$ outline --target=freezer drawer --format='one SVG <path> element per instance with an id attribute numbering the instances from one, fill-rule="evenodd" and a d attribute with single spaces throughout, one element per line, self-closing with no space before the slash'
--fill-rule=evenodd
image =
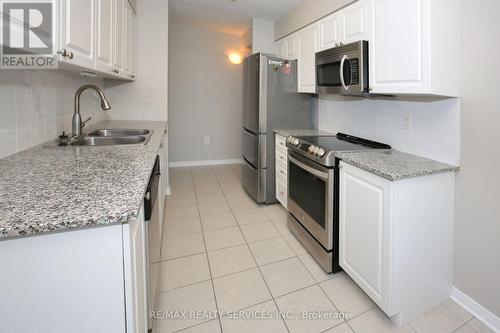
<path id="1" fill-rule="evenodd" d="M 252 165 L 255 169 L 267 167 L 266 154 L 266 135 L 258 134 L 253 133 L 243 128 L 243 156 L 248 163 Z"/>
<path id="2" fill-rule="evenodd" d="M 255 168 L 245 160 L 242 167 L 241 178 L 243 186 L 248 193 L 258 202 L 261 203 L 266 201 L 266 169 L 257 169 Z"/>

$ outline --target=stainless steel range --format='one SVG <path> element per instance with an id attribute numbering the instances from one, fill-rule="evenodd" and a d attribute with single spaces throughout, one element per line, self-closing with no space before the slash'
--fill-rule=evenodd
<path id="1" fill-rule="evenodd" d="M 373 149 L 391 149 L 389 145 L 356 137 L 341 133 L 336 135 L 322 136 L 307 136 L 297 137 L 291 136 L 287 138 L 287 146 L 289 150 L 288 161 L 288 227 L 326 272 L 337 272 L 341 270 L 338 264 L 338 229 L 339 207 L 338 197 L 339 189 L 339 161 L 335 156 L 335 152 L 359 151 Z"/>

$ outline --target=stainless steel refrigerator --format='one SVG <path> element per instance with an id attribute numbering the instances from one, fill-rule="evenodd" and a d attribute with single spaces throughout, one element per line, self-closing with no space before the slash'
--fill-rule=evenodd
<path id="1" fill-rule="evenodd" d="M 259 203 L 271 203 L 276 201 L 275 194 L 275 136 L 273 130 L 278 129 L 310 129 L 312 122 L 311 95 L 297 93 L 297 62 L 286 60 L 262 53 L 258 53 L 245 58 L 243 65 L 243 163 L 241 179 L 243 186 L 250 195 Z"/>

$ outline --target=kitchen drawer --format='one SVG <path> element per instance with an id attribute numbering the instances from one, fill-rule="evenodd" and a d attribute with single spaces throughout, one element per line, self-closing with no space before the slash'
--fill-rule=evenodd
<path id="1" fill-rule="evenodd" d="M 280 149 L 276 149 L 275 153 L 276 163 L 284 163 L 286 167 L 288 161 L 287 152 L 286 150 L 285 152 Z"/>
<path id="2" fill-rule="evenodd" d="M 277 150 L 279 146 L 279 148 L 287 149 L 286 144 L 286 137 L 282 136 L 278 134 L 275 135 L 276 143 L 275 142 Z"/>
<path id="3" fill-rule="evenodd" d="M 288 198 L 287 184 L 280 178 L 282 177 L 277 177 L 276 180 L 276 198 L 286 209 L 287 207 L 287 196 Z"/>
<path id="4" fill-rule="evenodd" d="M 276 165 L 276 175 L 285 178 L 283 179 L 287 179 L 287 168 L 282 164 L 278 162 Z"/>

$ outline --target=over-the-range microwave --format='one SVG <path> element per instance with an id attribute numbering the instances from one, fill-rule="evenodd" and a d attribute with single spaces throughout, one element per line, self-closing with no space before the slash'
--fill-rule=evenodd
<path id="1" fill-rule="evenodd" d="M 316 92 L 319 94 L 360 95 L 369 93 L 369 74 L 368 41 L 359 41 L 339 46 L 316 53 Z"/>

